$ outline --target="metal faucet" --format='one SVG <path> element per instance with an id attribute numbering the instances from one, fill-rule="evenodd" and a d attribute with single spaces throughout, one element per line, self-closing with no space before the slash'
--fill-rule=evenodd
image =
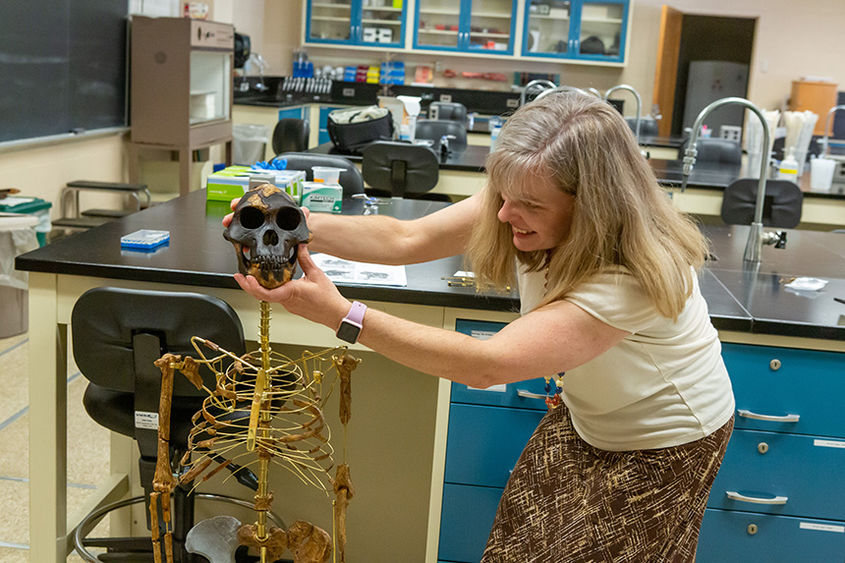
<path id="1" fill-rule="evenodd" d="M 619 84 L 608 89 L 602 98 L 607 101 L 612 93 L 619 90 L 626 90 L 630 92 L 634 95 L 637 105 L 636 110 L 635 133 L 635 137 L 638 145 L 640 138 L 640 129 L 642 109 L 642 102 L 640 94 L 632 86 L 625 84 Z"/>
<path id="2" fill-rule="evenodd" d="M 761 160 L 754 215 L 744 253 L 743 260 L 747 262 L 756 263 L 761 262 L 762 244 L 774 245 L 778 248 L 784 248 L 786 244 L 786 233 L 782 231 L 764 233 L 762 219 L 765 197 L 766 181 L 768 169 L 768 157 L 767 153 L 770 140 L 770 131 L 769 126 L 761 110 L 747 99 L 736 97 L 727 97 L 712 102 L 699 113 L 693 126 L 688 145 L 683 160 L 683 170 L 681 192 L 685 190 L 688 179 L 694 165 L 697 153 L 696 146 L 703 121 L 713 110 L 726 105 L 739 104 L 752 111 L 760 120 L 763 130 L 763 145 L 760 152 L 764 155 Z"/>
<path id="3" fill-rule="evenodd" d="M 550 89 L 554 89 L 557 85 L 553 82 L 549 80 L 543 79 L 535 79 L 527 83 L 523 88 L 520 95 L 520 106 L 524 105 L 526 101 L 527 92 L 530 87 L 537 85 L 542 85 Z"/>
<path id="4" fill-rule="evenodd" d="M 254 89 L 263 92 L 267 91 L 270 88 L 264 84 L 264 70 L 267 68 L 268 64 L 261 54 L 256 52 L 252 52 L 247 59 L 247 63 L 255 62 L 258 67 L 259 81 L 254 85 Z"/>
<path id="5" fill-rule="evenodd" d="M 824 135 L 822 143 L 822 156 L 829 154 L 829 141 L 830 131 L 832 124 L 832 118 L 836 111 L 841 110 L 845 110 L 845 105 L 838 105 L 831 108 L 828 112 L 826 117 Z"/>

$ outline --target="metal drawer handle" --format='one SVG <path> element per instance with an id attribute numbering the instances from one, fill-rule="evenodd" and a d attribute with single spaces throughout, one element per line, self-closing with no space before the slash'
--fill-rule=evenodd
<path id="1" fill-rule="evenodd" d="M 771 505 L 782 505 L 787 503 L 789 497 L 783 496 L 776 496 L 772 498 L 762 498 L 746 496 L 734 491 L 726 491 L 726 496 L 733 500 L 758 504 Z"/>
<path id="2" fill-rule="evenodd" d="M 784 416 L 780 416 L 759 414 L 743 409 L 739 409 L 737 412 L 740 417 L 759 420 L 778 422 L 799 422 L 801 416 L 797 414 L 788 414 Z"/>
<path id="3" fill-rule="evenodd" d="M 523 389 L 517 389 L 517 396 L 524 398 L 539 399 L 543 400 L 546 399 L 546 395 L 534 393 Z"/>

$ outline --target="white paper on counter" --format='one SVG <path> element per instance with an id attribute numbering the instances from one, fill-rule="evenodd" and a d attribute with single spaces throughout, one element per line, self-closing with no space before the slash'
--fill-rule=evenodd
<path id="1" fill-rule="evenodd" d="M 320 253 L 310 255 L 313 261 L 327 276 L 332 282 L 341 283 L 354 283 L 372 285 L 395 286 L 403 287 L 407 286 L 407 280 L 405 266 L 374 264 L 344 260 L 328 254 Z"/>

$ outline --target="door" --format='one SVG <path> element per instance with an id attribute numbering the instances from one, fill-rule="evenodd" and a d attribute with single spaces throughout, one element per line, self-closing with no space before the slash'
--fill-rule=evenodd
<path id="1" fill-rule="evenodd" d="M 460 51 L 494 51 L 500 54 L 513 54 L 513 37 L 515 26 L 515 2 L 511 0 L 420 0 L 417 4 L 416 30 L 414 44 L 414 48 Z"/>
<path id="2" fill-rule="evenodd" d="M 660 29 L 657 52 L 657 61 L 653 94 L 653 103 L 659 107 L 662 114 L 662 119 L 658 121 L 658 132 L 660 136 L 670 136 L 675 102 L 675 93 L 677 78 L 677 72 L 683 17 L 683 13 L 664 4 L 662 8 Z"/>
<path id="3" fill-rule="evenodd" d="M 468 20 L 469 26 L 465 36 L 468 40 L 467 49 L 474 50 L 494 51 L 500 54 L 513 54 L 513 38 L 516 18 L 514 17 L 515 3 L 511 0 L 471 0 L 471 9 Z"/>

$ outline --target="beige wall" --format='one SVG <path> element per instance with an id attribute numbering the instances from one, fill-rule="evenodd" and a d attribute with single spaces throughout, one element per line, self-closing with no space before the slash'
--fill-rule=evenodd
<path id="1" fill-rule="evenodd" d="M 80 179 L 102 181 L 126 181 L 126 154 L 125 143 L 121 134 L 112 134 L 107 136 L 42 145 L 27 149 L 6 149 L 0 152 L 0 186 L 19 188 L 22 196 L 39 197 L 52 203 L 51 218 L 60 217 L 59 202 L 59 192 L 67 182 Z M 80 206 L 84 208 L 121 205 L 117 198 L 84 192 L 80 196 Z"/>

